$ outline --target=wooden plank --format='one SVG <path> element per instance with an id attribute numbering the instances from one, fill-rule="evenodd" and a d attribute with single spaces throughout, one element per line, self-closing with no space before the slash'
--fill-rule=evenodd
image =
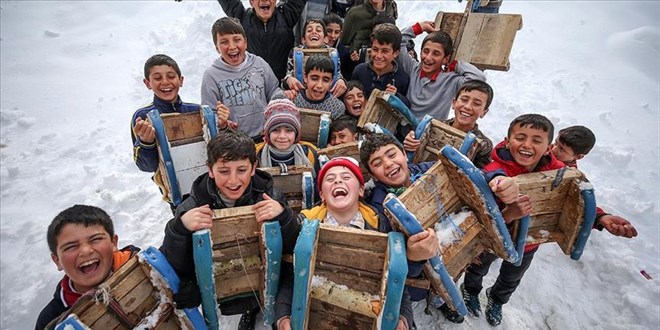
<path id="1" fill-rule="evenodd" d="M 320 124 L 321 115 L 325 114 L 331 119 L 331 113 L 326 111 L 322 111 L 311 109 L 300 108 L 301 122 L 301 140 L 313 143 L 314 145 L 318 144 L 318 139 Z"/>
<path id="2" fill-rule="evenodd" d="M 260 252 L 259 248 L 259 244 L 257 241 L 233 246 L 226 247 L 221 249 L 213 249 L 213 259 L 214 263 L 217 262 L 226 261 L 234 259 L 238 259 L 242 257 L 254 256 L 258 256 Z"/>
<path id="3" fill-rule="evenodd" d="M 347 247 L 350 247 L 372 251 L 383 254 L 387 247 L 388 242 L 388 238 L 387 234 L 382 233 L 375 231 L 362 230 L 348 227 L 333 226 L 322 224 L 319 226 L 323 229 L 319 231 L 319 243 L 324 244 L 343 245 Z"/>
<path id="4" fill-rule="evenodd" d="M 228 278 L 240 276 L 246 272 L 250 273 L 249 272 L 254 269 L 258 269 L 261 265 L 261 260 L 258 253 L 257 255 L 245 256 L 242 258 L 235 259 L 218 262 L 213 262 L 214 270 L 214 275 L 217 277 L 228 277 Z"/>
<path id="5" fill-rule="evenodd" d="M 248 272 L 248 276 L 243 275 L 238 277 L 223 279 L 216 280 L 215 286 L 217 294 L 219 298 L 224 298 L 233 296 L 241 293 L 245 293 L 249 292 L 258 291 L 260 286 L 259 281 L 259 277 L 260 275 L 258 270 L 254 271 Z"/>
<path id="6" fill-rule="evenodd" d="M 319 245 L 317 251 L 317 260 L 337 265 L 341 264 L 347 267 L 374 272 L 381 272 L 384 260 L 384 253 L 365 250 L 362 248 L 354 248 L 333 244 L 326 242 Z"/>
<path id="7" fill-rule="evenodd" d="M 454 43 L 454 47 L 451 54 L 455 54 L 457 39 L 461 25 L 461 22 L 463 18 L 463 13 L 442 13 L 441 17 L 440 16 L 441 22 L 438 22 L 438 15 L 436 18 L 435 26 L 449 35 Z M 438 13 L 439 16 L 441 13 Z"/>
<path id="8" fill-rule="evenodd" d="M 565 254 L 570 255 L 578 235 L 581 226 L 584 221 L 584 201 L 579 188 L 579 184 L 577 180 L 573 180 L 566 198 L 565 206 L 558 223 L 558 228 L 564 235 L 564 241 L 557 241 Z"/>
<path id="9" fill-rule="evenodd" d="M 314 299 L 311 299 L 308 329 L 321 330 L 351 329 L 362 330 L 373 330 L 375 323 L 375 319 L 370 318 L 333 305 L 331 304 Z"/>
<path id="10" fill-rule="evenodd" d="M 259 236 L 260 231 L 260 227 L 256 220 L 251 206 L 238 207 L 216 210 L 214 210 L 213 221 L 213 225 L 211 232 L 212 241 L 214 245 L 228 242 L 245 240 L 247 238 Z"/>
<path id="11" fill-rule="evenodd" d="M 445 262 L 446 267 L 448 272 L 452 278 L 456 279 L 463 271 L 474 259 L 477 256 L 485 250 L 483 243 L 482 245 L 483 238 L 479 237 L 477 239 L 473 239 L 468 241 L 464 246 L 453 255 L 451 260 Z"/>
<path id="12" fill-rule="evenodd" d="M 393 133 L 396 131 L 398 125 L 404 118 L 402 115 L 390 107 L 384 99 L 386 93 L 377 89 L 374 89 L 371 94 L 358 121 L 357 127 L 363 128 L 366 123 L 376 123 Z"/>
<path id="13" fill-rule="evenodd" d="M 364 292 L 357 291 L 346 286 L 337 284 L 320 277 L 315 277 L 311 286 L 310 296 L 315 299 L 329 303 L 333 305 L 374 319 L 378 314 L 378 310 L 374 309 L 380 305 L 380 297 Z"/>
<path id="14" fill-rule="evenodd" d="M 561 242 L 565 241 L 565 234 L 558 230 L 556 224 L 555 226 L 549 225 L 549 226 L 530 228 L 526 239 L 526 244 L 539 244 L 551 242 Z"/>
<path id="15" fill-rule="evenodd" d="M 325 148 L 317 150 L 318 155 L 326 155 L 330 159 L 340 156 L 346 157 L 347 156 L 356 159 L 359 163 L 360 159 L 360 153 L 358 145 L 358 142 L 347 142 L 349 143 L 344 143 L 340 145 L 334 146 L 329 146 Z"/>
<path id="16" fill-rule="evenodd" d="M 379 294 L 381 284 L 382 274 L 380 273 L 370 272 L 331 264 L 323 262 L 317 262 L 315 273 L 315 275 L 324 277 L 329 280 L 339 285 L 343 285 L 357 291 L 364 292 L 374 295 Z"/>
<path id="17" fill-rule="evenodd" d="M 488 69 L 508 71 L 509 67 L 509 56 L 512 48 L 516 33 L 522 26 L 522 18 L 520 15 L 506 14 L 494 14 L 470 13 L 465 26 L 460 44 L 457 49 L 455 59 L 465 60 L 473 64 L 483 70 Z"/>
<path id="18" fill-rule="evenodd" d="M 171 143 L 175 141 L 194 138 L 199 136 L 203 136 L 203 126 L 200 114 L 199 112 L 193 112 L 189 113 L 179 113 L 161 114 L 168 140 Z"/>
<path id="19" fill-rule="evenodd" d="M 461 250 L 481 232 L 483 228 L 479 223 L 476 217 L 472 214 L 461 223 L 459 227 L 463 234 L 463 236 L 456 242 L 446 244 L 444 243 L 440 246 L 440 250 L 443 260 L 447 263 L 451 261 Z"/>
<path id="20" fill-rule="evenodd" d="M 467 133 L 453 127 L 433 118 L 430 123 L 429 126 L 420 139 L 420 147 L 413 158 L 413 163 L 417 163 L 427 161 L 436 161 L 439 159 L 438 155 L 439 151 L 446 145 L 450 145 L 459 150 Z M 476 152 L 477 147 L 481 141 L 477 138 L 471 149 L 468 153 L 468 158 L 473 159 Z"/>

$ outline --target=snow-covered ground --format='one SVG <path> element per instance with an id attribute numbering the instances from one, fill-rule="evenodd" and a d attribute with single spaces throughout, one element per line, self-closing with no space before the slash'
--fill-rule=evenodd
<path id="1" fill-rule="evenodd" d="M 0 327 L 4 329 L 25 329 L 33 327 L 37 314 L 50 298 L 61 274 L 50 260 L 45 234 L 48 223 L 61 210 L 76 203 L 94 204 L 110 212 L 120 236 L 120 245 L 159 246 L 170 212 L 147 173 L 140 172 L 132 162 L 129 120 L 135 109 L 151 100 L 152 95 L 141 82 L 143 62 L 154 53 L 167 53 L 177 60 L 186 79 L 181 94 L 185 101 L 198 102 L 202 72 L 216 56 L 209 31 L 214 20 L 224 15 L 216 1 L 1 1 L 0 53 L 1 57 L 0 150 L 1 209 L 0 214 Z M 572 261 L 554 244 L 544 244 L 511 302 L 504 307 L 503 329 L 568 329 L 579 328 L 614 329 L 658 329 L 660 325 L 660 244 L 659 207 L 660 167 L 660 3 L 652 1 L 505 1 L 501 12 L 523 14 L 524 27 L 516 36 L 509 72 L 486 72 L 496 94 L 489 114 L 479 125 L 495 142 L 502 139 L 512 118 L 525 112 L 545 113 L 559 128 L 580 123 L 594 129 L 598 139 L 596 147 L 579 165 L 595 186 L 599 206 L 630 219 L 638 229 L 639 237 L 630 240 L 611 236 L 604 232 L 593 232 L 580 261 Z M 399 1 L 399 26 L 434 18 L 436 11 L 462 11 L 465 6 L 454 1 Z M 415 306 L 415 317 L 420 329 L 449 328 L 490 328 L 484 319 L 468 318 L 462 326 L 448 323 L 438 312 L 429 317 L 421 304 Z M 223 318 L 223 329 L 235 328 L 238 317 Z M 484 282 L 491 286 L 497 273 L 495 265 Z M 654 278 L 649 281 L 639 273 L 643 269 Z"/>

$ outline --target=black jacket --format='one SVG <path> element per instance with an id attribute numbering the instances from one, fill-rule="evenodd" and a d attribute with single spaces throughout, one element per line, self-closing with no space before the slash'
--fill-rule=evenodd
<path id="1" fill-rule="evenodd" d="M 240 20 L 246 34 L 248 43 L 248 51 L 261 57 L 270 65 L 279 82 L 286 75 L 288 55 L 294 46 L 294 37 L 293 28 L 299 21 L 307 0 L 286 0 L 282 4 L 278 5 L 270 20 L 266 24 L 257 17 L 252 8 L 246 10 L 240 0 L 218 0 L 223 10 L 227 16 L 236 18 Z"/>

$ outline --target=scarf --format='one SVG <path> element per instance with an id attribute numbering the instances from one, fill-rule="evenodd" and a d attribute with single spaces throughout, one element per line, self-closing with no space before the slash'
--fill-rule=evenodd
<path id="1" fill-rule="evenodd" d="M 261 152 L 260 163 L 260 167 L 272 167 L 277 166 L 281 163 L 292 165 L 287 161 L 293 158 L 293 165 L 305 165 L 313 167 L 313 165 L 307 157 L 302 145 L 298 143 L 291 145 L 287 150 L 279 150 L 267 144 L 265 144 Z M 272 159 L 274 155 L 275 159 Z"/>

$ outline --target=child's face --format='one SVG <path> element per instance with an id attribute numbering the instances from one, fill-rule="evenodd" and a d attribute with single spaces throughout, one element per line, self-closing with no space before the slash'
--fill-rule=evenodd
<path id="1" fill-rule="evenodd" d="M 325 173 L 319 195 L 322 201 L 326 203 L 328 209 L 332 212 L 349 210 L 357 206 L 359 199 L 364 193 L 364 189 L 354 174 L 347 168 L 343 166 L 334 166 Z"/>
<path id="2" fill-rule="evenodd" d="M 341 34 L 341 27 L 339 24 L 335 23 L 331 23 L 327 25 L 326 32 L 326 37 L 325 44 L 331 47 L 335 47 L 337 45 L 337 41 L 339 38 Z"/>
<path id="3" fill-rule="evenodd" d="M 333 74 L 329 72 L 323 72 L 317 69 L 312 69 L 309 73 L 304 76 L 304 81 L 306 85 L 305 93 L 308 99 L 314 101 L 320 101 L 324 99 L 328 91 L 330 90 L 333 79 Z"/>
<path id="4" fill-rule="evenodd" d="M 514 126 L 507 140 L 507 147 L 511 153 L 515 162 L 531 171 L 533 171 L 542 157 L 550 152 L 550 143 L 548 133 L 542 129 L 531 128 L 531 125 L 522 126 L 518 124 L 519 125 Z"/>
<path id="5" fill-rule="evenodd" d="M 217 34 L 216 48 L 221 57 L 224 62 L 231 66 L 237 66 L 241 64 L 245 59 L 245 51 L 247 47 L 247 42 L 243 35 L 239 34 L 224 34 L 226 35 Z"/>
<path id="6" fill-rule="evenodd" d="M 249 185 L 251 178 L 255 173 L 256 166 L 253 164 L 247 158 L 241 160 L 225 161 L 222 159 L 218 159 L 209 170 L 209 175 L 214 181 L 216 186 L 221 194 L 232 200 L 236 200 L 241 197 Z"/>
<path id="7" fill-rule="evenodd" d="M 386 186 L 396 188 L 406 186 L 409 184 L 409 179 L 410 175 L 407 163 L 407 159 L 403 152 L 395 144 L 390 144 L 383 146 L 370 155 L 368 164 L 372 177 L 386 185 Z"/>
<path id="8" fill-rule="evenodd" d="M 444 47 L 439 43 L 428 41 L 424 45 L 421 52 L 421 70 L 426 74 L 432 74 L 440 70 L 441 70 L 442 66 L 448 64 L 450 56 L 445 54 Z"/>
<path id="9" fill-rule="evenodd" d="M 72 280 L 74 288 L 79 292 L 85 292 L 101 284 L 111 274 L 113 263 L 113 254 L 117 249 L 118 236 L 111 237 L 101 224 L 86 226 L 82 224 L 74 224 L 70 223 L 63 226 L 57 238 L 56 254 L 51 254 L 52 261 L 57 265 L 58 270 L 63 270 L 69 277 Z"/>
<path id="10" fill-rule="evenodd" d="M 280 126 L 276 128 L 269 133 L 269 138 L 272 144 L 276 149 L 281 150 L 287 150 L 290 146 L 294 144 L 296 136 L 295 130 L 288 126 L 284 125 L 280 125 Z"/>
<path id="11" fill-rule="evenodd" d="M 552 147 L 551 145 L 551 150 L 555 157 L 566 164 L 569 164 L 581 159 L 584 157 L 584 154 L 576 154 L 571 147 L 564 144 L 557 139 Z"/>
<path id="12" fill-rule="evenodd" d="M 276 8 L 275 3 L 276 5 L 276 0 L 250 0 L 249 2 L 256 14 L 258 18 L 264 22 L 267 22 L 273 15 Z"/>
<path id="13" fill-rule="evenodd" d="M 143 81 L 147 88 L 153 91 L 156 96 L 165 101 L 169 102 L 173 102 L 177 100 L 179 90 L 182 85 L 183 87 L 183 76 L 179 76 L 172 66 L 164 65 L 158 65 L 149 69 L 149 74 L 148 79 L 144 79 Z"/>
<path id="14" fill-rule="evenodd" d="M 398 56 L 399 50 L 394 50 L 391 44 L 386 44 L 382 43 L 377 40 L 373 40 L 371 46 L 371 51 L 370 55 L 372 67 L 376 72 L 383 73 L 390 72 L 393 68 L 393 64 L 394 59 Z"/>
<path id="15" fill-rule="evenodd" d="M 359 117 L 363 111 L 363 107 L 365 103 L 365 96 L 362 90 L 355 87 L 350 90 L 346 91 L 344 95 L 344 104 L 348 113 L 350 113 L 352 116 Z"/>
<path id="16" fill-rule="evenodd" d="M 460 129 L 466 132 L 474 128 L 478 120 L 479 119 L 484 117 L 489 110 L 485 108 L 488 99 L 488 95 L 475 89 L 470 91 L 461 91 L 457 99 L 452 102 L 452 107 L 454 111 L 455 122 L 454 120 L 455 127 Z"/>
<path id="17" fill-rule="evenodd" d="M 357 141 L 357 133 L 353 133 L 347 128 L 342 129 L 344 130 L 330 132 L 332 133 L 331 134 L 329 145 L 334 146 L 339 145 L 344 143 L 353 142 Z"/>
<path id="18" fill-rule="evenodd" d="M 310 22 L 305 28 L 303 39 L 303 43 L 306 47 L 311 48 L 321 48 L 324 44 L 325 36 L 325 32 L 322 25 L 318 23 L 314 22 Z"/>

